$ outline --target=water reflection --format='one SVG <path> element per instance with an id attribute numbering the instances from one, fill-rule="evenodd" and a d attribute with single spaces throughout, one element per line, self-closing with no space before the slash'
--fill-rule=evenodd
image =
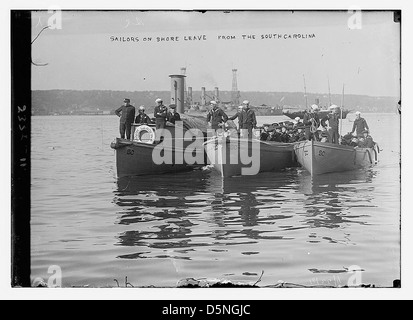
<path id="1" fill-rule="evenodd" d="M 325 175 L 314 178 L 300 168 L 285 172 L 260 174 L 254 177 L 223 178 L 214 172 L 197 171 L 188 173 L 160 176 L 123 178 L 118 180 L 113 202 L 118 206 L 117 224 L 128 226 L 127 230 L 117 236 L 119 246 L 143 248 L 142 252 L 134 253 L 118 257 L 126 259 L 173 257 L 184 259 L 191 259 L 191 253 L 199 247 L 208 247 L 215 252 L 223 252 L 228 250 L 220 247 L 256 244 L 263 240 L 294 240 L 297 234 L 307 237 L 309 243 L 316 243 L 323 240 L 333 243 L 351 243 L 351 235 L 345 230 L 349 224 L 367 224 L 366 214 L 356 214 L 350 210 L 355 207 L 374 207 L 371 194 L 374 189 L 371 183 L 375 176 L 375 171 L 364 171 Z M 340 234 L 334 236 L 324 234 L 322 229 L 341 229 Z"/>
<path id="2" fill-rule="evenodd" d="M 317 233 L 324 228 L 329 229 L 342 229 L 343 231 L 340 235 L 342 239 L 327 237 L 321 237 L 331 243 L 337 243 L 352 244 L 350 239 L 351 235 L 345 231 L 347 226 L 351 224 L 367 225 L 369 216 L 364 209 L 363 213 L 355 214 L 353 208 L 374 208 L 373 199 L 372 195 L 374 188 L 371 183 L 377 173 L 372 170 L 362 170 L 342 173 L 334 173 L 313 177 L 304 171 L 297 175 L 297 190 L 305 196 L 304 204 L 305 212 L 299 214 L 305 217 L 303 221 L 307 227 L 314 230 L 309 236 L 311 243 L 316 243 Z"/>

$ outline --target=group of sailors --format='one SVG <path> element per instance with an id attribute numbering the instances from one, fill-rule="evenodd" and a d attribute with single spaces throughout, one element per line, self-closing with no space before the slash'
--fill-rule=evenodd
<path id="1" fill-rule="evenodd" d="M 271 141 L 285 143 L 291 143 L 308 140 L 363 147 L 370 147 L 374 146 L 374 142 L 372 138 L 369 134 L 369 127 L 365 119 L 361 117 L 361 113 L 357 111 L 353 126 L 352 131 L 341 138 L 339 131 L 341 115 L 341 108 L 335 105 L 331 105 L 329 114 L 321 118 L 319 114 L 320 108 L 314 104 L 310 109 L 304 113 L 303 119 L 296 118 L 294 122 L 288 121 L 271 124 L 264 124 L 259 135 L 260 140 L 265 141 Z M 130 99 L 124 98 L 124 104 L 114 112 L 120 117 L 120 134 L 121 138 L 130 139 L 132 123 L 145 125 L 155 123 L 157 129 L 165 128 L 167 122 L 174 123 L 181 120 L 180 114 L 176 110 L 176 105 L 172 104 L 167 107 L 163 104 L 163 100 L 159 98 L 155 101 L 157 105 L 154 110 L 154 117 L 151 119 L 145 112 L 145 106 L 139 106 L 138 113 L 135 117 L 135 107 L 130 104 Z M 257 121 L 255 113 L 250 107 L 250 102 L 246 99 L 238 109 L 236 114 L 230 117 L 219 107 L 217 101 L 210 101 L 211 108 L 207 115 L 207 120 L 212 130 L 225 130 L 228 126 L 227 121 L 238 119 L 238 131 L 240 136 L 251 139 L 254 135 L 253 130 L 257 128 Z"/>
<path id="2" fill-rule="evenodd" d="M 305 133 L 305 127 L 303 123 L 296 120 L 295 123 L 288 121 L 279 123 L 275 123 L 271 125 L 269 124 L 263 124 L 263 130 L 260 136 L 260 140 L 265 141 L 270 141 L 286 143 L 291 143 L 306 140 Z"/>
<path id="3" fill-rule="evenodd" d="M 119 129 L 121 138 L 129 140 L 131 135 L 131 128 L 133 123 L 137 124 L 146 125 L 155 123 L 156 129 L 165 128 L 167 121 L 173 124 L 177 121 L 181 120 L 180 114 L 176 110 L 176 105 L 172 104 L 167 107 L 163 104 L 163 100 L 159 98 L 155 101 L 157 105 L 154 110 L 154 116 L 152 120 L 147 113 L 146 115 L 145 108 L 143 105 L 138 108 L 138 114 L 136 115 L 135 107 L 130 104 L 130 98 L 125 98 L 122 106 L 115 110 L 115 114 L 120 117 L 120 125 Z"/>
<path id="4" fill-rule="evenodd" d="M 362 117 L 359 111 L 356 112 L 356 118 L 354 121 L 352 131 L 340 138 L 339 127 L 340 127 L 341 111 L 340 107 L 333 105 L 329 108 L 330 112 L 325 116 L 321 118 L 319 115 L 320 108 L 316 105 L 312 105 L 310 110 L 305 112 L 302 121 L 298 116 L 293 123 L 289 121 L 277 124 L 277 123 L 270 125 L 264 124 L 260 139 L 266 141 L 274 141 L 286 143 L 290 143 L 307 140 L 312 140 L 322 142 L 329 142 L 329 143 L 371 148 L 375 145 L 373 139 L 369 133 L 369 127 L 366 120 Z"/>
<path id="5" fill-rule="evenodd" d="M 242 104 L 238 108 L 237 113 L 231 117 L 228 117 L 224 111 L 218 107 L 217 101 L 210 101 L 211 109 L 207 115 L 207 121 L 210 125 L 211 129 L 218 131 L 219 130 L 225 130 L 227 121 L 232 120 L 238 119 L 238 130 L 241 137 L 250 138 L 250 140 L 253 136 L 253 131 L 257 126 L 257 121 L 255 113 L 250 107 L 250 103 L 248 100 L 244 100 Z"/>

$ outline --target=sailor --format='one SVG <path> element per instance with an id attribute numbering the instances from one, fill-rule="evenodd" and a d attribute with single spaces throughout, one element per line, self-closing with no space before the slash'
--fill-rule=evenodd
<path id="1" fill-rule="evenodd" d="M 264 124 L 263 127 L 264 129 L 260 136 L 260 140 L 262 141 L 266 141 L 269 140 L 270 136 L 269 127 L 271 125 L 267 124 Z"/>
<path id="2" fill-rule="evenodd" d="M 325 116 L 321 121 L 321 123 L 322 127 L 327 129 L 328 137 L 328 142 L 335 144 L 339 144 L 339 125 L 341 116 L 340 113 L 340 109 L 337 105 L 332 105 L 330 108 L 330 113 Z M 326 123 L 326 122 L 328 121 L 328 127 Z"/>
<path id="3" fill-rule="evenodd" d="M 304 124 L 300 123 L 299 123 L 296 128 L 296 132 L 294 134 L 294 142 L 297 142 L 306 140 L 305 134 L 304 131 L 305 127 Z"/>
<path id="4" fill-rule="evenodd" d="M 154 110 L 154 115 L 156 123 L 156 129 L 160 129 L 165 128 L 167 118 L 168 110 L 167 112 L 167 108 L 164 104 L 163 106 L 163 100 L 159 98 L 154 101 L 158 104 L 157 105 Z"/>
<path id="5" fill-rule="evenodd" d="M 120 134 L 121 139 L 125 139 L 125 132 L 126 134 L 126 139 L 130 140 L 131 132 L 131 128 L 135 118 L 135 107 L 131 105 L 130 104 L 130 100 L 129 98 L 125 98 L 123 102 L 125 103 L 122 106 L 115 110 L 115 114 L 119 117 L 120 117 L 120 128 L 119 126 Z"/>
<path id="6" fill-rule="evenodd" d="M 357 137 L 363 137 L 363 131 L 368 130 L 369 130 L 369 128 L 365 119 L 361 117 L 361 113 L 358 111 L 354 114 L 356 114 L 356 118 L 353 125 L 353 129 L 352 129 L 351 133 L 354 133 L 355 132 Z"/>
<path id="7" fill-rule="evenodd" d="M 228 117 L 223 110 L 219 108 L 216 101 L 211 101 L 210 104 L 212 108 L 208 113 L 207 116 L 207 122 L 211 123 L 211 128 L 216 131 L 217 130 L 221 128 L 226 121 L 227 123 Z"/>
<path id="8" fill-rule="evenodd" d="M 304 115 L 303 122 L 305 126 L 305 131 L 306 139 L 308 140 L 312 140 L 319 141 L 318 130 L 317 132 L 319 125 L 320 127 L 320 121 L 318 111 L 319 113 L 319 108 L 317 105 L 313 104 L 311 107 L 310 111 L 305 113 Z"/>
<path id="9" fill-rule="evenodd" d="M 139 107 L 138 112 L 139 112 L 135 119 L 135 123 L 138 124 L 142 124 L 140 125 L 147 124 L 151 124 L 152 122 L 148 115 L 145 112 L 145 108 L 143 105 Z"/>
<path id="10" fill-rule="evenodd" d="M 242 133 L 243 131 L 242 135 L 244 138 L 246 134 L 249 139 L 253 138 L 252 130 L 256 128 L 257 122 L 255 112 L 251 109 L 250 108 L 250 103 L 248 100 L 244 100 L 243 103 L 242 128 L 241 126 Z"/>
<path id="11" fill-rule="evenodd" d="M 284 124 L 284 126 L 282 126 L 281 131 L 281 142 L 285 143 L 289 143 L 290 141 L 290 136 L 288 132 L 287 128 Z"/>
<path id="12" fill-rule="evenodd" d="M 280 125 L 276 124 L 274 125 L 275 129 L 270 135 L 269 141 L 280 142 L 281 142 L 281 129 Z"/>
<path id="13" fill-rule="evenodd" d="M 363 137 L 359 139 L 359 147 L 366 148 L 373 148 L 375 144 L 373 138 L 369 135 L 369 131 L 368 130 L 364 130 L 363 133 Z"/>
<path id="14" fill-rule="evenodd" d="M 238 118 L 238 122 L 239 130 L 241 130 L 242 121 L 243 111 L 243 107 L 241 104 L 238 108 L 238 110 L 236 114 L 229 118 L 229 120 L 233 120 L 232 121 Z"/>
<path id="15" fill-rule="evenodd" d="M 175 124 L 176 121 L 181 121 L 181 119 L 180 115 L 176 110 L 176 106 L 175 104 L 171 104 L 170 106 L 169 104 L 170 111 L 168 113 L 167 119 L 170 123 Z"/>
<path id="16" fill-rule="evenodd" d="M 351 132 L 350 132 L 348 133 L 342 137 L 342 141 L 341 144 L 344 145 L 352 146 L 353 147 L 357 147 L 359 144 L 359 139 L 355 138 Z"/>
<path id="17" fill-rule="evenodd" d="M 295 124 L 294 122 L 294 125 L 297 126 L 301 123 L 301 118 L 300 117 L 296 117 L 294 120 Z"/>

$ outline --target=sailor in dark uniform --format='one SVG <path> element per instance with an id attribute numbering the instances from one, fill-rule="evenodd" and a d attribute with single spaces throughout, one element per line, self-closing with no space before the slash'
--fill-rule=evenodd
<path id="1" fill-rule="evenodd" d="M 229 118 L 229 120 L 233 120 L 232 121 L 238 118 L 238 126 L 239 128 L 237 129 L 241 130 L 242 122 L 243 111 L 243 107 L 242 105 L 238 107 L 238 110 L 236 114 Z"/>
<path id="2" fill-rule="evenodd" d="M 223 123 L 227 122 L 228 118 L 226 114 L 223 110 L 219 108 L 216 101 L 211 101 L 210 104 L 213 108 L 208 112 L 207 117 L 207 122 L 211 123 L 211 128 L 216 131 L 217 130 L 222 128 Z"/>
<path id="3" fill-rule="evenodd" d="M 282 134 L 281 131 L 281 127 L 277 124 L 273 126 L 275 126 L 275 130 L 271 133 L 270 137 L 270 141 L 278 142 L 282 142 L 281 138 Z"/>
<path id="4" fill-rule="evenodd" d="M 368 130 L 364 130 L 363 133 L 363 138 L 360 138 L 359 141 L 359 147 L 366 148 L 373 148 L 375 144 L 374 140 L 373 139 L 369 134 L 369 132 Z"/>
<path id="5" fill-rule="evenodd" d="M 145 112 L 145 108 L 144 106 L 140 106 L 138 112 L 139 112 L 135 119 L 135 123 L 138 124 L 142 124 L 140 125 L 147 124 L 151 124 L 152 122 L 148 115 Z"/>
<path id="6" fill-rule="evenodd" d="M 285 127 L 284 125 L 281 129 L 281 142 L 285 143 L 289 143 L 290 141 L 290 137 L 288 133 L 286 125 Z"/>
<path id="7" fill-rule="evenodd" d="M 252 130 L 256 128 L 257 122 L 255 112 L 251 109 L 250 108 L 250 103 L 248 100 L 244 100 L 246 101 L 243 101 L 243 109 L 244 109 L 242 117 L 242 125 L 241 130 L 247 132 L 243 134 L 244 137 L 247 133 L 248 139 L 252 139 Z"/>
<path id="8" fill-rule="evenodd" d="M 264 129 L 260 136 L 260 140 L 263 141 L 268 141 L 270 139 L 269 124 L 265 124 L 263 125 Z"/>
<path id="9" fill-rule="evenodd" d="M 304 124 L 300 123 L 296 125 L 296 131 L 294 135 L 294 142 L 297 142 L 306 140 L 305 134 L 304 131 L 305 127 Z"/>
<path id="10" fill-rule="evenodd" d="M 166 106 L 164 105 L 163 104 L 163 100 L 161 99 L 156 99 L 157 106 L 155 107 L 154 111 L 154 115 L 156 123 L 156 129 L 161 129 L 165 128 L 167 117 L 168 111 Z"/>
<path id="11" fill-rule="evenodd" d="M 319 109 L 318 105 L 313 104 L 310 111 L 305 113 L 303 118 L 303 122 L 305 126 L 305 131 L 306 139 L 308 140 L 312 140 L 319 141 L 318 130 L 317 132 L 319 125 L 320 127 L 320 121 L 318 113 Z"/>
<path id="12" fill-rule="evenodd" d="M 167 119 L 170 123 L 175 124 L 176 121 L 181 121 L 181 119 L 180 115 L 176 110 L 176 106 L 175 104 L 171 104 L 170 106 L 169 104 L 170 111 L 168 112 Z"/>
<path id="13" fill-rule="evenodd" d="M 352 133 L 356 132 L 357 137 L 359 138 L 363 137 L 363 131 L 368 130 L 369 130 L 369 127 L 365 119 L 361 117 L 361 114 L 358 110 L 356 113 L 356 118 L 354 122 L 352 131 L 350 132 Z"/>
<path id="14" fill-rule="evenodd" d="M 336 106 L 337 105 L 332 105 L 330 108 L 331 112 L 324 117 L 321 121 L 321 125 L 325 128 L 327 127 L 328 137 L 328 142 L 335 144 L 339 144 L 339 138 L 340 136 L 339 131 L 340 117 L 341 119 L 340 111 L 340 107 Z M 328 120 L 328 128 L 326 123 Z"/>
<path id="15" fill-rule="evenodd" d="M 135 118 L 135 107 L 131 105 L 130 104 L 130 99 L 126 98 L 124 100 L 124 105 L 115 110 L 115 114 L 119 117 L 120 117 L 120 128 L 119 126 L 120 134 L 121 139 L 125 139 L 125 132 L 126 134 L 126 139 L 130 140 L 132 123 L 134 122 Z"/>

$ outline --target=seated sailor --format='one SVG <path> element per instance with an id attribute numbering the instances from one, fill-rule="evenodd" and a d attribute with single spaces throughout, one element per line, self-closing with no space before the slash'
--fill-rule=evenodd
<path id="1" fill-rule="evenodd" d="M 362 132 L 363 136 L 359 140 L 358 146 L 362 148 L 373 148 L 375 144 L 375 143 L 373 139 L 369 134 L 369 131 L 367 130 L 365 130 Z"/>
<path id="2" fill-rule="evenodd" d="M 290 141 L 290 137 L 288 133 L 287 128 L 286 126 L 282 126 L 281 131 L 281 142 L 285 143 L 289 143 Z"/>
<path id="3" fill-rule="evenodd" d="M 282 136 L 281 128 L 280 126 L 276 124 L 277 125 L 273 125 L 275 128 L 275 130 L 270 134 L 269 141 L 278 142 L 282 142 L 281 136 Z"/>
<path id="4" fill-rule="evenodd" d="M 269 128 L 269 124 L 264 124 L 263 127 L 263 132 L 261 132 L 260 139 L 261 141 L 265 141 L 269 140 L 270 134 Z"/>

